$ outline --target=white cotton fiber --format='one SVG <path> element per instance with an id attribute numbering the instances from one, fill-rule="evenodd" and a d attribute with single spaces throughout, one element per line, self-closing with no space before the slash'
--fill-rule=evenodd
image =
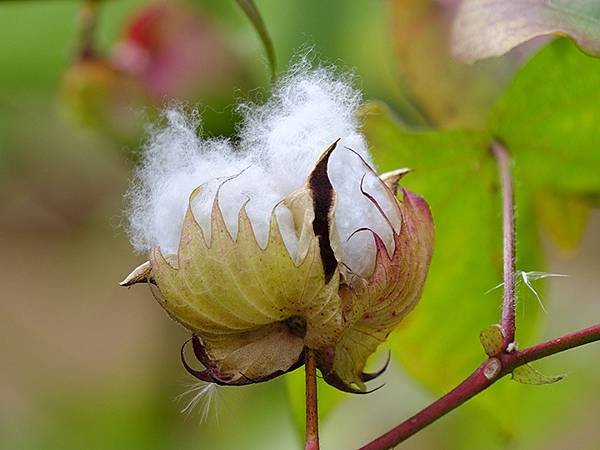
<path id="1" fill-rule="evenodd" d="M 144 151 L 132 188 L 128 194 L 131 242 L 139 252 L 158 245 L 164 253 L 176 253 L 182 224 L 190 193 L 202 184 L 201 192 L 192 203 L 193 211 L 206 236 L 210 236 L 210 217 L 213 200 L 219 186 L 219 203 L 231 235 L 236 236 L 239 210 L 245 204 L 259 244 L 266 245 L 271 214 L 276 206 L 278 221 L 288 248 L 293 258 L 296 244 L 290 213 L 281 205 L 277 206 L 284 197 L 302 186 L 323 151 L 336 139 L 341 139 L 329 162 L 329 176 L 337 194 L 336 225 L 343 247 L 343 262 L 356 273 L 366 276 L 372 269 L 375 250 L 372 236 L 368 232 L 352 233 L 361 228 L 368 228 L 381 235 L 389 249 L 393 249 L 392 231 L 386 219 L 359 189 L 364 175 L 363 189 L 377 199 L 396 228 L 400 220 L 383 194 L 380 182 L 366 169 L 365 162 L 372 164 L 364 136 L 360 133 L 356 113 L 362 95 L 351 87 L 349 80 L 336 77 L 331 71 L 324 69 L 311 70 L 304 64 L 293 69 L 275 88 L 271 98 L 264 105 L 244 104 L 238 107 L 243 119 L 239 132 L 239 141 L 236 145 L 225 139 L 204 139 L 197 136 L 200 120 L 197 113 L 187 113 L 180 107 L 169 108 L 164 114 L 166 124 L 153 130 Z"/>

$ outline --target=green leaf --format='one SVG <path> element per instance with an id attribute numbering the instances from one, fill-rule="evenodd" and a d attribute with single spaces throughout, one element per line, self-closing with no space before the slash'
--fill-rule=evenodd
<path id="1" fill-rule="evenodd" d="M 489 57 L 502 55 L 520 44 L 536 37 L 551 34 L 568 35 L 572 37 L 591 53 L 600 55 L 600 3 L 596 0 L 530 0 L 526 1 L 488 0 L 464 0 L 461 4 L 454 22 L 453 45 L 454 53 L 463 60 L 470 62 Z"/>
<path id="2" fill-rule="evenodd" d="M 588 219 L 593 206 L 593 200 L 586 197 L 574 196 L 569 196 L 560 192 L 552 191 L 541 191 L 535 194 L 535 206 L 538 219 L 542 227 L 547 231 L 555 245 L 564 253 L 571 253 L 576 250 L 583 236 Z"/>
<path id="3" fill-rule="evenodd" d="M 489 123 L 491 132 L 503 141 L 515 159 L 519 177 L 530 186 L 581 195 L 600 193 L 600 109 L 600 60 L 583 54 L 570 40 L 562 39 L 554 42 L 540 51 L 533 59 L 520 70 L 493 110 Z"/>
<path id="4" fill-rule="evenodd" d="M 550 384 L 557 382 L 563 379 L 564 375 L 553 376 L 549 376 L 545 375 L 538 371 L 529 364 L 526 364 L 513 370 L 512 375 L 512 379 L 517 382 L 523 384 L 537 385 Z"/>
<path id="5" fill-rule="evenodd" d="M 494 324 L 487 327 L 481 331 L 480 336 L 480 341 L 485 351 L 488 356 L 493 356 L 497 355 L 503 351 L 504 336 L 502 328 L 499 324 Z"/>
<path id="6" fill-rule="evenodd" d="M 436 242 L 430 271 L 421 301 L 391 338 L 394 360 L 399 360 L 406 371 L 437 395 L 453 387 L 481 363 L 483 355 L 474 330 L 479 330 L 484 324 L 497 322 L 500 316 L 501 289 L 484 294 L 502 281 L 502 251 L 501 208 L 496 164 L 488 149 L 489 137 L 482 133 L 462 131 L 419 131 L 408 129 L 395 120 L 384 106 L 372 102 L 364 108 L 364 130 L 380 171 L 403 167 L 413 168 L 414 172 L 403 178 L 402 184 L 423 196 L 430 203 L 436 230 Z M 538 245 L 534 223 L 528 212 L 529 196 L 517 190 L 517 201 L 524 206 L 518 216 L 519 239 L 518 243 L 519 267 L 539 267 Z M 498 386 L 484 400 L 474 399 L 475 404 L 484 405 L 494 416 L 510 416 L 495 413 L 497 401 L 512 405 L 508 397 L 516 395 L 516 391 Z M 538 308 L 528 308 L 526 320 L 519 321 L 519 340 L 528 341 L 535 326 Z M 523 319 L 521 308 L 518 317 Z"/>

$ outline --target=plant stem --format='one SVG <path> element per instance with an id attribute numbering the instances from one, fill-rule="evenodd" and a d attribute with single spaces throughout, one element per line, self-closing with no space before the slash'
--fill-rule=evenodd
<path id="1" fill-rule="evenodd" d="M 318 417 L 317 386 L 316 371 L 316 364 L 314 352 L 310 349 L 307 348 L 305 352 L 305 363 L 306 399 L 306 439 L 305 450 L 319 450 Z"/>
<path id="2" fill-rule="evenodd" d="M 277 64 L 275 51 L 273 42 L 260 13 L 253 0 L 235 0 L 251 22 L 259 36 L 268 60 L 271 72 L 271 81 L 274 83 L 277 79 Z"/>
<path id="3" fill-rule="evenodd" d="M 81 5 L 77 21 L 79 46 L 77 58 L 81 60 L 92 58 L 96 56 L 95 39 L 95 34 L 97 25 L 99 4 L 99 0 L 84 0 Z"/>
<path id="4" fill-rule="evenodd" d="M 495 381 L 486 378 L 483 374 L 484 367 L 488 361 L 473 372 L 469 377 L 451 391 L 399 425 L 361 448 L 361 450 L 378 450 L 391 448 L 407 439 L 436 420 L 462 404 L 472 397 L 486 388 Z"/>
<path id="5" fill-rule="evenodd" d="M 510 158 L 506 147 L 495 139 L 491 144 L 491 150 L 497 161 L 502 189 L 503 229 L 503 254 L 504 290 L 501 323 L 502 330 L 504 335 L 504 349 L 507 349 L 509 345 L 515 342 L 515 332 L 516 328 L 515 311 L 515 230 L 514 197 L 510 165 Z"/>
<path id="6" fill-rule="evenodd" d="M 506 361 L 502 364 L 511 366 L 512 369 L 530 362 L 558 353 L 596 341 L 600 340 L 600 323 L 562 336 L 539 344 L 537 344 L 509 355 L 503 356 Z"/>
<path id="7" fill-rule="evenodd" d="M 492 141 L 491 150 L 497 160 L 502 187 L 503 222 L 504 291 L 501 324 L 504 335 L 503 351 L 499 354 L 489 358 L 458 386 L 407 420 L 363 447 L 360 450 L 380 450 L 389 449 L 404 441 L 438 419 L 467 401 L 518 367 L 528 363 L 560 352 L 596 341 L 600 341 L 600 324 L 595 325 L 518 351 L 515 346 L 509 346 L 515 342 L 515 226 L 513 186 L 510 168 L 510 159 L 507 149 L 497 141 Z"/>
<path id="8" fill-rule="evenodd" d="M 461 405 L 474 396 L 486 389 L 502 377 L 510 373 L 516 368 L 525 364 L 560 352 L 596 341 L 600 341 L 600 323 L 593 326 L 541 343 L 520 351 L 505 353 L 498 357 L 491 357 L 480 366 L 466 379 L 447 394 L 434 402 L 415 415 L 381 436 L 361 448 L 361 450 L 379 450 L 390 449 L 404 441 L 449 412 Z"/>

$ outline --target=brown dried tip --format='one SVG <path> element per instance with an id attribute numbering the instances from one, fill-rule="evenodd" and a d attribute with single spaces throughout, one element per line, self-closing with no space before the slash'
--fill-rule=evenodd
<path id="1" fill-rule="evenodd" d="M 414 169 L 408 168 L 401 168 L 395 170 L 383 173 L 379 177 L 392 192 L 396 195 L 398 194 L 399 183 L 400 179 L 404 177 L 404 176 L 409 173 Z"/>
<path id="2" fill-rule="evenodd" d="M 155 284 L 151 273 L 152 269 L 149 260 L 134 269 L 124 280 L 119 283 L 120 286 L 128 287 L 135 284 L 139 283 L 143 283 L 150 282 Z"/>

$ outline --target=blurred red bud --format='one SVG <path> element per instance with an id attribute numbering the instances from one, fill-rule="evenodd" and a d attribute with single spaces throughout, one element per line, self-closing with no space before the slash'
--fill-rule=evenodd
<path id="1" fill-rule="evenodd" d="M 123 37 L 114 50 L 112 60 L 116 67 L 140 77 L 149 93 L 156 102 L 171 98 L 188 99 L 197 99 L 212 91 L 225 89 L 229 90 L 241 74 L 241 65 L 231 49 L 227 44 L 211 21 L 197 10 L 183 4 L 161 2 L 143 8 L 135 14 L 126 28 Z"/>
<path id="2" fill-rule="evenodd" d="M 80 124 L 97 130 L 119 141 L 136 146 L 139 142 L 148 113 L 154 114 L 162 104 L 172 99 L 210 104 L 212 109 L 203 115 L 204 125 L 216 134 L 226 134 L 232 131 L 231 120 L 224 121 L 224 116 L 218 112 L 232 103 L 232 92 L 246 85 L 245 71 L 240 61 L 222 37 L 213 23 L 190 5 L 163 2 L 145 6 L 133 15 L 122 36 L 109 57 L 99 57 L 95 51 L 82 52 L 63 74 L 61 98 L 68 112 Z M 82 35 L 88 40 L 82 48 L 90 50 L 93 46 L 92 27 L 88 26 Z"/>

